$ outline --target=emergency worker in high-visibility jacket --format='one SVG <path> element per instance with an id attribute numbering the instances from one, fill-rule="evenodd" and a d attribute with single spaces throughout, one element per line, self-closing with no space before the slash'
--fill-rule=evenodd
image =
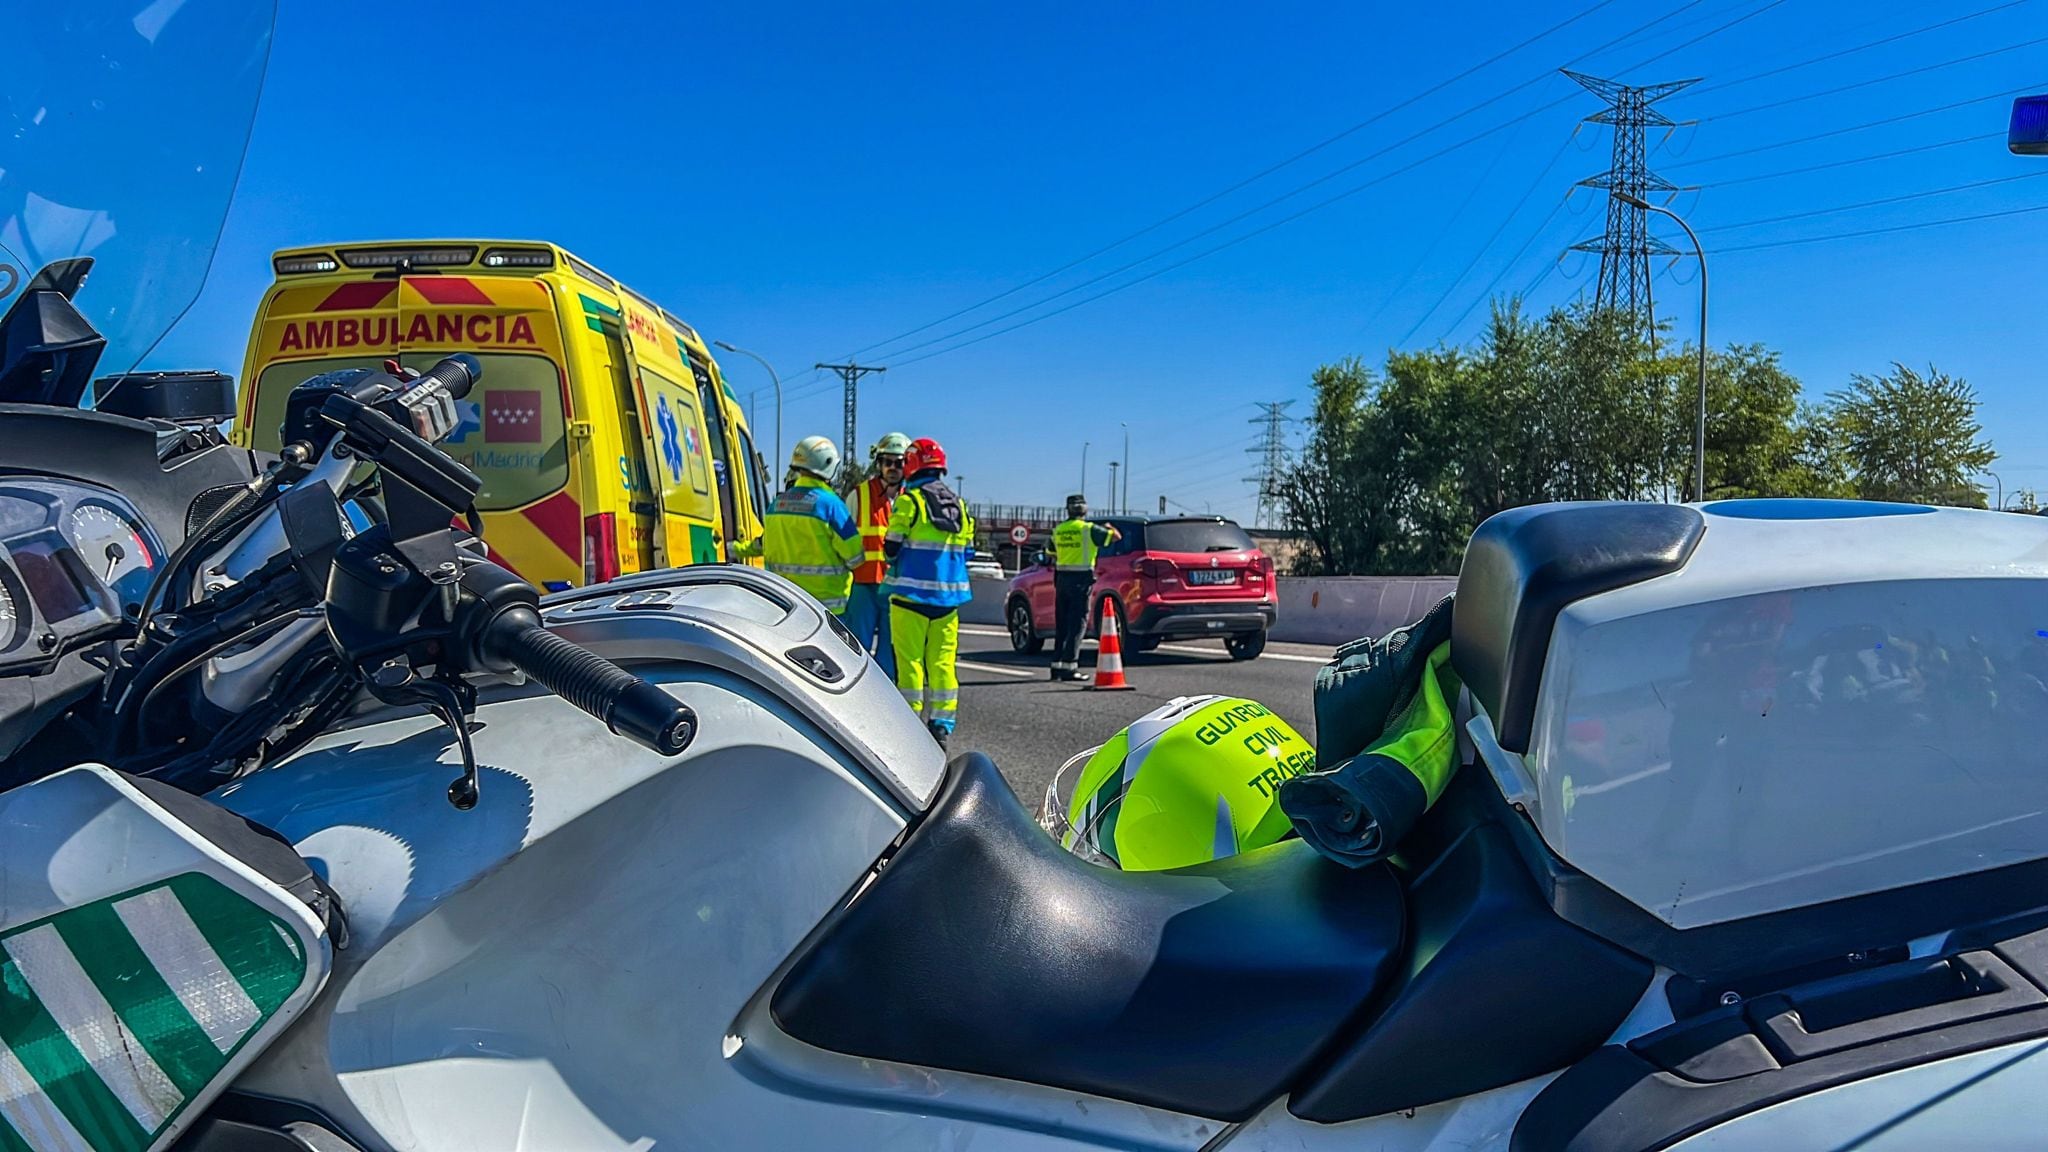
<path id="1" fill-rule="evenodd" d="M 1079 649 L 1085 630 L 1099 549 L 1120 538 L 1120 532 L 1112 525 L 1088 522 L 1085 497 L 1078 494 L 1067 497 L 1066 506 L 1069 519 L 1054 527 L 1051 536 L 1054 555 L 1055 629 L 1055 652 L 1049 676 L 1056 681 L 1072 681 L 1088 678 L 1079 671 Z"/>
<path id="2" fill-rule="evenodd" d="M 943 481 L 947 461 L 942 447 L 928 437 L 913 441 L 906 456 L 904 489 L 895 502 L 884 548 L 893 563 L 889 578 L 890 614 L 899 689 L 943 748 L 956 724 L 959 689 L 957 666 L 959 607 L 972 598 L 967 562 L 974 544 L 974 521 L 958 497 Z"/>
<path id="3" fill-rule="evenodd" d="M 838 450 L 828 438 L 811 435 L 798 443 L 792 453 L 790 486 L 778 495 L 767 516 L 759 551 L 768 569 L 790 580 L 841 617 L 847 610 L 854 569 L 862 562 L 860 532 L 843 500 L 831 489 L 830 482 L 839 465 Z"/>
<path id="4" fill-rule="evenodd" d="M 905 457 L 911 440 L 902 432 L 891 432 L 876 442 L 871 451 L 872 474 L 851 491 L 850 507 L 862 541 L 862 563 L 855 569 L 845 623 L 892 681 L 895 674 L 886 580 L 888 558 L 884 545 L 895 501 L 902 491 Z"/>

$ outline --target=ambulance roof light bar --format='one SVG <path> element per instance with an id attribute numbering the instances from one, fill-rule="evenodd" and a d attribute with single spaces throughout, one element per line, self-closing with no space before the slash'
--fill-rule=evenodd
<path id="1" fill-rule="evenodd" d="M 2048 94 L 2022 97 L 2015 100 L 2012 111 L 2008 137 L 2008 149 L 2014 155 L 2048 156 Z"/>
<path id="2" fill-rule="evenodd" d="M 393 247 L 354 248 L 342 249 L 338 253 L 342 262 L 352 268 L 413 268 L 468 265 L 474 262 L 478 250 L 473 246 L 411 247 Z"/>
<path id="3" fill-rule="evenodd" d="M 286 275 L 333 272 L 341 266 L 332 255 L 321 254 L 274 257 L 273 264 L 275 273 L 281 276 Z"/>
<path id="4" fill-rule="evenodd" d="M 552 268 L 556 262 L 551 248 L 527 248 L 499 247 L 485 250 L 480 263 L 486 267 Z"/>

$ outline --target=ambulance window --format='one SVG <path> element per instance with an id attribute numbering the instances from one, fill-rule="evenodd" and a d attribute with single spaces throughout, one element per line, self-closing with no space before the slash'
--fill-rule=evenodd
<path id="1" fill-rule="evenodd" d="M 381 367 L 382 359 L 375 357 L 342 357 L 275 363 L 265 368 L 257 379 L 254 411 L 250 422 L 251 446 L 259 451 L 276 452 L 281 449 L 280 436 L 290 391 L 311 376 L 344 369 Z"/>
<path id="2" fill-rule="evenodd" d="M 757 454 L 748 431 L 742 427 L 739 431 L 743 453 L 749 465 L 749 483 L 751 502 L 757 522 L 765 522 L 766 483 Z"/>
<path id="3" fill-rule="evenodd" d="M 689 389 L 649 368 L 643 363 L 640 367 L 643 381 L 647 387 L 647 402 L 655 408 L 652 431 L 656 450 L 668 479 L 663 485 L 665 492 L 671 483 L 680 484 L 686 477 L 690 487 L 701 496 L 710 493 L 709 467 L 701 427 L 700 413 Z M 690 514 L 702 515 L 693 508 Z"/>
<path id="4" fill-rule="evenodd" d="M 484 483 L 476 504 L 483 511 L 505 510 L 530 504 L 562 489 L 568 481 L 568 442 L 559 371 L 552 362 L 534 355 L 476 352 L 484 375 L 466 399 L 457 403 L 461 424 L 442 446 L 450 455 L 478 474 Z M 408 353 L 402 358 L 406 367 L 424 370 L 438 361 L 444 353 Z"/>
<path id="5" fill-rule="evenodd" d="M 484 483 L 476 504 L 481 511 L 499 511 L 527 505 L 564 488 L 568 477 L 566 426 L 557 367 L 546 358 L 522 354 L 475 352 L 485 375 L 467 398 L 457 403 L 461 422 L 442 446 L 450 455 L 477 473 Z M 382 359 L 357 357 L 285 362 L 269 366 L 258 376 L 251 444 L 260 450 L 275 451 L 290 389 L 310 376 L 339 369 L 381 366 Z M 406 367 L 423 370 L 442 359 L 444 352 L 408 352 L 401 360 Z"/>

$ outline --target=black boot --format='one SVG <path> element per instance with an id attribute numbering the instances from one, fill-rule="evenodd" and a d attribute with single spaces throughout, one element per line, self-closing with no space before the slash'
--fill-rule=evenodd
<path id="1" fill-rule="evenodd" d="M 942 750 L 947 749 L 950 734 L 949 730 L 934 722 L 928 725 L 928 731 Z"/>

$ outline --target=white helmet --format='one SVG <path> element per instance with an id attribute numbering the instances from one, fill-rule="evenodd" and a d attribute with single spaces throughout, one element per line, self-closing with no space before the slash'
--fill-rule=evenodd
<path id="1" fill-rule="evenodd" d="M 794 447 L 790 462 L 791 467 L 830 482 L 836 474 L 840 463 L 839 450 L 828 437 L 814 435 L 803 439 Z"/>

